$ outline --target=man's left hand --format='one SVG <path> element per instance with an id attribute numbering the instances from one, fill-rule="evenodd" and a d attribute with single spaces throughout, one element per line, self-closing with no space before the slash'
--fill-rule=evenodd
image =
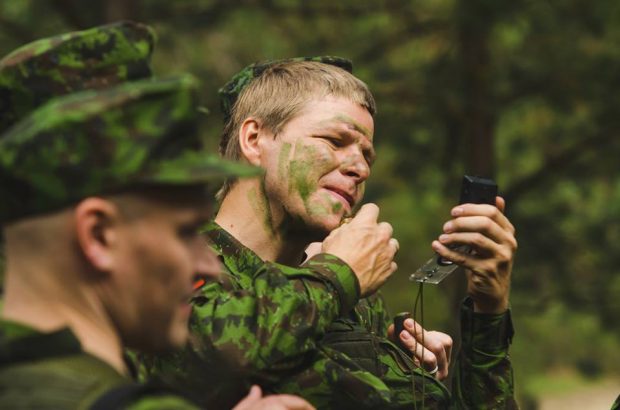
<path id="1" fill-rule="evenodd" d="M 436 378 L 440 380 L 447 378 L 449 371 L 449 367 L 453 342 L 451 337 L 444 333 L 436 331 L 427 331 L 410 317 L 403 322 L 404 328 L 400 335 L 394 335 L 394 326 L 393 324 L 388 327 L 388 336 L 392 341 L 396 341 L 396 337 L 399 337 L 401 344 L 409 350 L 412 354 L 416 365 L 420 366 L 429 372 L 436 373 Z"/>
<path id="2" fill-rule="evenodd" d="M 514 256 L 517 246 L 514 227 L 503 213 L 505 206 L 504 198 L 496 197 L 496 206 L 484 204 L 461 204 L 452 209 L 451 214 L 453 219 L 444 224 L 442 236 L 432 243 L 432 247 L 438 254 L 467 269 L 468 291 L 474 302 L 475 312 L 497 314 L 502 313 L 507 310 L 511 276 Z M 463 254 L 447 247 L 452 244 L 459 245 L 463 244 L 470 246 L 473 252 L 469 254 Z"/>

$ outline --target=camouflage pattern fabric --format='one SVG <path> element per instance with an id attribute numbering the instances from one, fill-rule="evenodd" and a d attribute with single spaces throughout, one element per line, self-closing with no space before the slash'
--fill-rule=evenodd
<path id="1" fill-rule="evenodd" d="M 246 67 L 232 77 L 233 78 L 222 87 L 218 91 L 220 99 L 221 109 L 224 115 L 224 121 L 227 122 L 230 118 L 234 104 L 245 87 L 254 79 L 258 77 L 269 68 L 282 63 L 298 61 L 314 61 L 339 67 L 351 73 L 353 70 L 352 62 L 345 58 L 334 56 L 318 56 L 314 57 L 299 57 L 277 60 L 270 60 L 254 63 Z M 228 141 L 223 139 L 220 143 L 220 153 L 224 150 Z"/>
<path id="2" fill-rule="evenodd" d="M 369 406 L 378 408 L 389 399 L 389 391 L 381 381 L 333 349 L 321 349 L 317 342 L 336 317 L 352 309 L 359 297 L 358 282 L 350 268 L 336 257 L 324 254 L 313 257 L 302 268 L 292 268 L 272 263 L 265 263 L 252 252 L 245 252 L 243 246 L 214 222 L 207 229 L 215 250 L 231 270 L 224 280 L 203 287 L 193 301 L 194 309 L 190 320 L 191 346 L 183 352 L 167 357 L 141 357 L 143 375 L 162 377 L 206 407 L 227 408 L 239 400 L 253 382 L 260 383 L 267 392 L 290 392 L 302 388 L 313 391 L 313 397 L 336 408 L 345 408 L 357 396 L 365 398 Z M 295 381 L 285 388 L 281 382 L 295 376 Z M 334 387 L 343 390 L 340 395 L 333 395 Z"/>
<path id="3" fill-rule="evenodd" d="M 256 168 L 228 162 L 204 153 L 197 125 L 201 114 L 197 112 L 197 81 L 190 75 L 166 79 L 137 81 L 98 91 L 90 90 L 54 99 L 16 125 L 0 139 L 0 193 L 3 200 L 0 204 L 0 222 L 6 222 L 27 216 L 59 209 L 87 196 L 115 192 L 120 189 L 141 184 L 186 185 L 220 181 L 227 176 L 242 176 L 255 175 L 261 172 Z"/>
<path id="4" fill-rule="evenodd" d="M 40 333 L 26 326 L 7 321 L 0 321 L 0 405 L 0 409 L 88 409 L 106 391 L 132 385 L 132 381 L 122 376 L 111 367 L 97 358 L 82 351 L 79 341 L 68 328 L 50 333 Z M 160 409 L 198 409 L 194 404 L 169 394 L 159 394 L 154 392 L 133 398 L 125 408 L 133 410 Z"/>
<path id="5" fill-rule="evenodd" d="M 0 133 L 5 131 L 29 113 L 52 98 L 86 89 L 98 89 L 112 86 L 127 81 L 147 78 L 151 76 L 150 60 L 155 40 L 154 31 L 146 25 L 130 22 L 119 22 L 82 31 L 73 32 L 38 40 L 21 47 L 0 60 Z"/>
<path id="6" fill-rule="evenodd" d="M 206 285 L 194 300 L 194 310 L 191 320 L 192 344 L 185 352 L 168 357 L 150 358 L 143 362 L 146 373 L 159 375 L 185 389 L 203 404 L 223 407 L 241 398 L 240 394 L 252 383 L 258 383 L 271 392 L 299 394 L 320 409 L 410 409 L 416 406 L 427 409 L 514 408 L 512 370 L 507 351 L 513 328 L 508 315 L 476 315 L 468 303 L 462 307 L 463 347 L 458 360 L 456 380 L 452 397 L 442 384 L 420 369 L 412 367 L 394 345 L 384 337 L 390 320 L 380 297 L 362 299 L 351 309 L 359 294 L 349 267 L 334 256 L 318 254 L 298 269 L 264 261 L 213 222 L 206 229 L 212 246 L 220 255 L 228 272 L 225 281 Z M 358 352 L 342 349 L 337 342 L 345 340 L 345 347 L 358 343 Z M 208 383 L 220 381 L 215 390 L 203 388 Z"/>

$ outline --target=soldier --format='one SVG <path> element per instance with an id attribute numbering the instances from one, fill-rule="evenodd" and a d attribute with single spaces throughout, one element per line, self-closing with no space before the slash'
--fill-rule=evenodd
<path id="1" fill-rule="evenodd" d="M 69 98 L 53 104 L 18 127 L 23 131 L 9 132 L 2 140 L 0 179 L 3 192 L 3 220 L 7 216 L 8 248 L 17 249 L 18 258 L 10 249 L 7 276 L 7 306 L 3 316 L 13 319 L 0 322 L 0 385 L 2 389 L 0 407 L 75 408 L 97 402 L 95 406 L 106 407 L 128 404 L 145 395 L 158 395 L 158 400 L 140 400 L 139 405 L 194 407 L 189 403 L 168 394 L 163 387 L 132 385 L 124 376 L 125 364 L 116 354 L 120 347 L 109 343 L 125 336 L 119 333 L 96 342 L 87 330 L 101 327 L 98 336 L 124 323 L 98 323 L 112 318 L 75 315 L 75 308 L 85 300 L 69 290 L 54 304 L 41 292 L 46 283 L 53 290 L 59 290 L 57 278 L 42 276 L 34 281 L 39 285 L 26 287 L 23 283 L 35 279 L 27 276 L 29 270 L 53 271 L 38 262 L 50 263 L 53 259 L 37 258 L 37 262 L 16 263 L 19 259 L 33 259 L 31 254 L 25 257 L 25 248 L 31 245 L 49 252 L 53 234 L 43 234 L 52 223 L 43 221 L 38 215 L 69 204 L 60 199 L 77 202 L 79 194 L 67 192 L 80 187 L 73 185 L 78 171 L 89 171 L 95 180 L 106 174 L 79 160 L 107 160 L 98 153 L 80 152 L 61 138 L 55 138 L 57 154 L 78 158 L 78 164 L 67 158 L 39 169 L 39 160 L 54 153 L 38 133 L 53 134 L 65 126 L 60 123 L 66 120 L 75 139 L 80 127 L 100 127 L 93 122 L 101 121 L 95 107 L 100 103 L 118 113 L 134 104 L 133 99 L 160 98 L 159 105 L 173 101 L 175 95 L 193 95 L 193 80 L 186 78 L 157 86 L 144 83 L 131 88 L 107 92 L 96 98 L 90 94 Z M 98 89 L 151 76 L 150 61 L 155 33 L 146 25 L 130 22 L 121 22 L 39 40 L 22 47 L 0 60 L 0 132 L 6 131 L 36 108 L 54 97 L 86 89 Z M 207 179 L 220 178 L 227 173 L 243 175 L 247 170 L 204 158 L 198 166 L 213 168 L 208 172 L 204 169 L 185 181 L 174 179 L 165 183 L 166 189 L 182 196 L 183 200 L 171 201 L 154 186 L 133 186 L 134 194 L 122 193 L 117 199 L 127 209 L 141 209 L 150 215 L 185 217 L 198 215 L 194 191 L 199 188 L 185 188 L 193 180 L 204 185 Z M 255 386 L 237 409 L 272 408 L 310 408 L 303 400 L 289 396 L 273 396 L 263 399 L 259 388 Z M 155 136 L 156 140 L 186 125 L 193 127 L 194 115 L 177 111 L 181 117 L 169 119 L 172 127 Z M 178 345 L 184 338 L 184 331 L 178 332 L 182 317 L 170 322 L 169 340 L 162 338 L 162 346 Z M 202 263 L 206 274 L 217 274 L 219 266 L 210 255 L 190 255 L 194 263 Z M 149 147 L 117 135 L 122 147 L 144 152 Z M 171 312 L 174 308 L 152 300 L 152 306 L 145 302 L 141 310 L 157 312 L 154 307 Z M 116 131 L 121 131 L 133 121 L 147 118 L 143 115 L 118 120 Z M 82 103 L 91 105 L 92 111 L 82 113 L 87 125 L 74 117 Z M 62 180 L 65 176 L 44 175 L 55 167 L 69 172 L 72 181 Z M 166 332 L 153 322 L 144 326 L 151 332 Z M 195 132 L 191 130 L 187 148 L 198 143 Z M 21 168 L 14 163 L 16 156 L 32 163 Z M 120 305 L 115 315 L 130 312 L 131 305 Z M 69 329 L 41 333 L 58 325 L 69 325 Z M 123 188 L 127 175 L 117 175 L 123 183 L 110 191 Z M 186 167 L 174 165 L 168 171 L 183 171 Z M 33 141 L 40 145 L 39 150 L 31 155 Z M 30 394 L 35 386 L 40 388 L 32 398 Z M 72 142 L 87 140 L 83 134 Z M 155 204 L 149 205 L 144 201 L 152 197 Z M 55 185 L 44 186 L 56 177 Z M 123 101 L 115 107 L 114 97 Z M 100 182 L 102 188 L 113 181 Z M 117 386 L 99 398 L 100 393 Z M 68 275 L 61 279 L 63 283 L 70 279 Z M 45 310 L 54 305 L 57 311 Z M 27 234 L 10 234 L 16 230 Z M 45 313 L 34 318 L 32 313 Z M 165 122 L 165 114 L 157 119 Z M 58 188 L 66 192 L 50 192 Z M 186 96 L 177 102 L 189 101 Z M 192 233 L 186 230 L 187 240 Z M 70 256 L 62 261 L 68 263 Z"/>
<path id="2" fill-rule="evenodd" d="M 256 175 L 256 169 L 210 157 L 202 150 L 197 125 L 197 83 L 191 76 L 131 82 L 97 92 L 87 91 L 51 100 L 0 137 L 0 171 L 2 198 L 0 216 L 6 247 L 7 263 L 5 303 L 0 324 L 0 408 L 197 408 L 192 404 L 156 385 L 132 385 L 122 353 L 124 346 L 155 352 L 182 346 L 186 340 L 193 280 L 198 276 L 218 275 L 220 267 L 213 253 L 206 248 L 197 230 L 209 216 L 209 203 L 205 188 L 223 177 Z M 304 400 L 286 395 L 261 399 L 256 387 L 238 409 L 265 408 L 310 409 Z"/>
<path id="3" fill-rule="evenodd" d="M 162 374 L 175 374 L 180 384 L 200 394 L 206 401 L 214 399 L 195 382 L 207 376 L 204 369 L 212 369 L 214 364 L 231 370 L 230 380 L 244 380 L 277 392 L 296 392 L 320 408 L 411 408 L 423 404 L 428 408 L 515 408 L 508 348 L 513 334 L 508 307 L 508 291 L 516 242 L 512 225 L 501 212 L 505 203 L 498 197 L 496 206 L 466 204 L 454 208 L 444 234 L 432 246 L 441 255 L 471 270 L 468 276 L 468 297 L 461 310 L 462 342 L 452 394 L 435 378 L 438 366 L 446 377 L 452 341 L 419 330 L 411 320 L 405 323 L 406 329 L 398 336 L 411 353 L 420 357 L 420 339 L 432 340 L 423 357 L 431 360 L 418 367 L 396 345 L 382 299 L 364 283 L 363 266 L 350 257 L 376 240 L 398 247 L 387 224 L 373 232 L 379 210 L 374 204 L 363 205 L 355 217 L 339 228 L 360 203 L 374 158 L 373 137 L 374 100 L 366 85 L 350 74 L 351 62 L 338 58 L 328 57 L 279 61 L 251 65 L 238 74 L 221 91 L 226 122 L 220 147 L 224 156 L 262 167 L 266 173 L 261 179 L 228 180 L 221 191 L 221 208 L 206 232 L 229 273 L 222 283 L 205 286 L 193 301 L 195 307 L 190 324 L 194 344 L 182 355 L 157 360 L 151 365 Z M 457 242 L 473 245 L 479 256 L 474 258 L 451 251 L 446 245 Z M 300 266 L 307 244 L 323 239 L 321 252 Z M 315 272 L 327 267 L 341 280 Z M 228 392 L 224 388 L 218 392 L 220 398 Z M 344 253 L 335 245 L 346 244 Z"/>

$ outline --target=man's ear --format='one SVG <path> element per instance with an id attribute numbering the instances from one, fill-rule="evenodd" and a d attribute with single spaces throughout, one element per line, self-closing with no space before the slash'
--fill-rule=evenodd
<path id="1" fill-rule="evenodd" d="M 98 271 L 107 272 L 112 270 L 114 266 L 114 250 L 118 234 L 117 230 L 119 225 L 120 213 L 118 207 L 113 203 L 107 200 L 96 197 L 90 197 L 81 201 L 75 208 L 74 217 L 75 226 L 78 243 L 86 260 Z"/>
<path id="2" fill-rule="evenodd" d="M 239 143 L 242 156 L 251 164 L 257 166 L 261 166 L 261 153 L 259 145 L 259 138 L 261 134 L 261 129 L 262 129 L 260 121 L 255 118 L 249 117 L 242 124 L 239 130 Z"/>

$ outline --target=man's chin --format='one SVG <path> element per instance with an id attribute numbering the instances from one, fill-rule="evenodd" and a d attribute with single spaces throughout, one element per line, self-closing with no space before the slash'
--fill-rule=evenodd
<path id="1" fill-rule="evenodd" d="M 309 225 L 308 230 L 311 234 L 313 238 L 312 242 L 323 241 L 332 231 L 340 226 L 342 217 L 333 215 L 328 218 L 324 218 L 320 220 L 314 222 L 313 224 Z"/>

